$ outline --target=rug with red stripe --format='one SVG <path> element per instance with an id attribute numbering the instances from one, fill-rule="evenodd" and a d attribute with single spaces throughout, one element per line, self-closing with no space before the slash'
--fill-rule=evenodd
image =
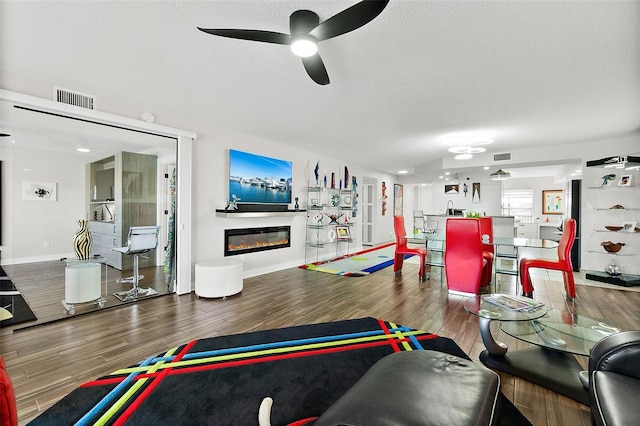
<path id="1" fill-rule="evenodd" d="M 273 425 L 285 425 L 297 420 L 320 415 L 343 394 L 378 360 L 396 351 L 417 350 L 437 350 L 461 357 L 468 358 L 453 340 L 386 321 L 369 318 L 350 320 L 277 329 L 196 340 L 83 385 L 65 397 L 34 420 L 33 425 L 104 424 L 158 425 L 169 424 L 257 425 L 258 410 L 263 399 L 269 395 L 273 400 L 271 420 Z M 526 418 L 504 397 L 502 425 L 528 424 Z"/>

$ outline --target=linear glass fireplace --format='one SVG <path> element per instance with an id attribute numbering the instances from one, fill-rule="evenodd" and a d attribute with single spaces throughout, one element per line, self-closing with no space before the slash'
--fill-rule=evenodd
<path id="1" fill-rule="evenodd" d="M 225 230 L 225 239 L 224 256 L 230 256 L 261 251 L 290 247 L 290 226 L 278 226 L 276 227 L 244 228 L 245 229 L 231 229 Z"/>

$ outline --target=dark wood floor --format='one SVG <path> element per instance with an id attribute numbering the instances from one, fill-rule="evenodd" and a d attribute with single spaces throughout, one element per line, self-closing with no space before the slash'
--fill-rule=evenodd
<path id="1" fill-rule="evenodd" d="M 365 277 L 351 278 L 294 268 L 246 279 L 242 293 L 227 299 L 197 299 L 194 294 L 179 296 L 172 294 L 15 332 L 10 328 L 0 329 L 1 351 L 14 384 L 21 424 L 28 422 L 80 384 L 193 339 L 281 327 L 370 316 L 388 320 L 451 338 L 475 360 L 484 348 L 478 330 L 478 319 L 463 310 L 463 297 L 448 294 L 445 286 L 441 286 L 437 267 L 433 279 L 422 284 L 417 280 L 417 264 L 406 263 L 402 276 L 395 277 L 390 267 Z M 502 391 L 534 425 L 590 425 L 589 408 L 560 395 L 520 379 L 502 374 Z M 579 315 L 600 319 L 623 329 L 640 329 L 640 293 L 578 285 L 575 309 Z M 545 279 L 537 279 L 535 298 L 559 309 L 567 309 L 561 282 Z M 492 323 L 496 337 L 509 345 L 510 350 L 529 346 L 504 334 Z M 503 276 L 497 291 L 515 293 L 515 282 L 512 277 Z"/>
<path id="2" fill-rule="evenodd" d="M 126 303 L 115 297 L 112 293 L 131 290 L 132 283 L 117 283 L 118 279 L 131 276 L 133 271 L 121 271 L 103 264 L 101 268 L 101 293 L 105 301 L 102 307 L 94 302 L 74 304 L 75 313 L 71 315 L 62 302 L 65 298 L 65 271 L 66 263 L 61 261 L 40 262 L 2 266 L 37 316 L 37 320 L 16 325 L 14 329 L 18 329 L 60 320 L 122 305 Z M 140 288 L 153 288 L 159 295 L 170 293 L 162 267 L 152 267 L 140 268 L 140 274 L 145 276 L 140 282 Z"/>

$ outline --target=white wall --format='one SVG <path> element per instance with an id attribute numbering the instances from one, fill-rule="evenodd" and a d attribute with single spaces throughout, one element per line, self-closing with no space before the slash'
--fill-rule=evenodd
<path id="1" fill-rule="evenodd" d="M 85 162 L 81 157 L 52 152 L 25 149 L 15 146 L 3 146 L 0 150 L 0 158 L 3 162 L 3 235 L 2 258 L 3 263 L 20 263 L 56 259 L 73 255 L 73 236 L 78 227 L 77 220 L 86 218 L 85 197 Z M 57 187 L 57 201 L 36 201 L 23 199 L 23 182 L 55 183 Z"/>
<path id="2" fill-rule="evenodd" d="M 501 215 L 501 201 L 502 187 L 500 181 L 493 181 L 488 178 L 488 175 L 482 176 L 475 174 L 461 174 L 458 179 L 451 179 L 448 181 L 440 180 L 432 184 L 432 206 L 429 210 L 429 214 L 445 214 L 450 201 L 452 201 L 455 209 L 463 209 L 468 212 L 471 211 L 490 216 L 496 216 Z M 480 202 L 473 202 L 472 197 L 472 185 L 476 182 L 480 182 Z M 445 186 L 445 185 L 458 184 L 460 189 L 458 194 L 445 194 Z M 468 189 L 466 196 L 463 191 L 463 186 L 466 182 Z"/>
<path id="3" fill-rule="evenodd" d="M 194 123 L 177 113 L 149 108 L 143 104 L 125 103 L 100 97 L 100 110 L 125 116 L 137 116 L 136 110 L 153 111 L 159 124 L 191 130 L 200 135 L 193 145 L 192 183 L 193 187 L 193 200 L 191 208 L 193 235 L 191 248 L 193 261 L 223 257 L 224 229 L 263 226 L 290 225 L 292 229 L 290 248 L 243 255 L 246 277 L 303 264 L 305 259 L 306 214 L 282 217 L 233 219 L 216 217 L 215 210 L 225 207 L 228 189 L 228 149 L 232 148 L 293 161 L 293 196 L 299 196 L 300 209 L 305 209 L 307 203 L 306 182 L 314 180 L 313 169 L 319 160 L 321 173 L 342 172 L 347 165 L 351 176 L 356 176 L 360 185 L 364 175 L 374 178 L 379 184 L 384 181 L 388 187 L 388 210 L 384 217 L 379 208 L 374 210 L 375 244 L 393 239 L 393 186 L 397 177 L 363 167 L 350 159 L 315 154 L 252 135 L 230 132 L 214 121 L 207 123 Z M 43 174 L 33 177 L 47 182 L 54 181 L 60 184 L 59 197 L 66 197 L 53 205 L 53 211 L 47 216 L 32 204 L 26 206 L 14 196 L 11 202 L 3 206 L 8 216 L 31 218 L 35 216 L 44 229 L 29 233 L 29 238 L 19 242 L 6 238 L 9 234 L 22 235 L 26 225 L 19 221 L 5 222 L 3 230 L 4 240 L 2 262 L 9 263 L 12 257 L 21 260 L 44 260 L 41 255 L 51 258 L 50 253 L 72 253 L 71 241 L 76 228 L 76 220 L 85 216 L 84 161 L 77 161 L 69 156 L 55 157 L 45 154 L 40 156 L 32 156 L 31 160 L 49 161 L 48 168 L 39 167 Z M 16 163 L 16 167 L 10 170 L 6 161 L 2 176 L 12 178 L 17 185 L 23 178 L 18 169 L 24 162 Z M 47 85 L 30 85 L 30 95 L 48 98 L 52 90 L 36 90 Z M 52 225 L 50 214 L 58 215 L 65 226 Z M 360 226 L 354 226 L 352 230 L 357 241 L 360 241 Z M 43 242 L 51 240 L 52 246 L 48 251 L 43 251 Z M 53 246 L 54 237 L 61 245 L 70 244 L 68 249 Z M 10 190 L 4 188 L 6 179 L 2 179 L 5 198 Z M 381 198 L 381 190 L 376 188 L 376 197 Z M 3 151 L 3 160 L 10 153 Z M 17 90 L 12 87 L 5 87 L 9 90 Z M 14 209 L 21 212 L 14 215 Z M 19 248 L 20 254 L 13 253 Z"/>

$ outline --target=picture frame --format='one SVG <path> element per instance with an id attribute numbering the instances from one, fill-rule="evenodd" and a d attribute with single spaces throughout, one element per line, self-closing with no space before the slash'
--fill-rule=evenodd
<path id="1" fill-rule="evenodd" d="M 394 216 L 402 216 L 403 214 L 403 185 L 399 184 L 394 184 Z"/>
<path id="2" fill-rule="evenodd" d="M 618 186 L 631 186 L 632 180 L 632 175 L 628 174 L 629 175 L 621 175 L 620 179 L 618 183 Z"/>
<path id="3" fill-rule="evenodd" d="M 481 183 L 479 182 L 473 182 L 472 185 L 472 202 L 475 203 L 480 203 L 481 201 L 480 193 Z"/>
<path id="4" fill-rule="evenodd" d="M 350 230 L 348 226 L 336 226 L 336 231 L 337 239 L 340 240 L 350 240 L 351 238 Z"/>
<path id="5" fill-rule="evenodd" d="M 542 190 L 542 214 L 553 215 L 560 215 L 564 213 L 564 207 L 563 190 Z"/>
<path id="6" fill-rule="evenodd" d="M 22 198 L 23 200 L 32 201 L 57 201 L 57 183 L 53 182 L 41 182 L 23 181 Z"/>
<path id="7" fill-rule="evenodd" d="M 444 190 L 445 194 L 459 194 L 459 184 L 448 184 L 444 185 Z"/>

